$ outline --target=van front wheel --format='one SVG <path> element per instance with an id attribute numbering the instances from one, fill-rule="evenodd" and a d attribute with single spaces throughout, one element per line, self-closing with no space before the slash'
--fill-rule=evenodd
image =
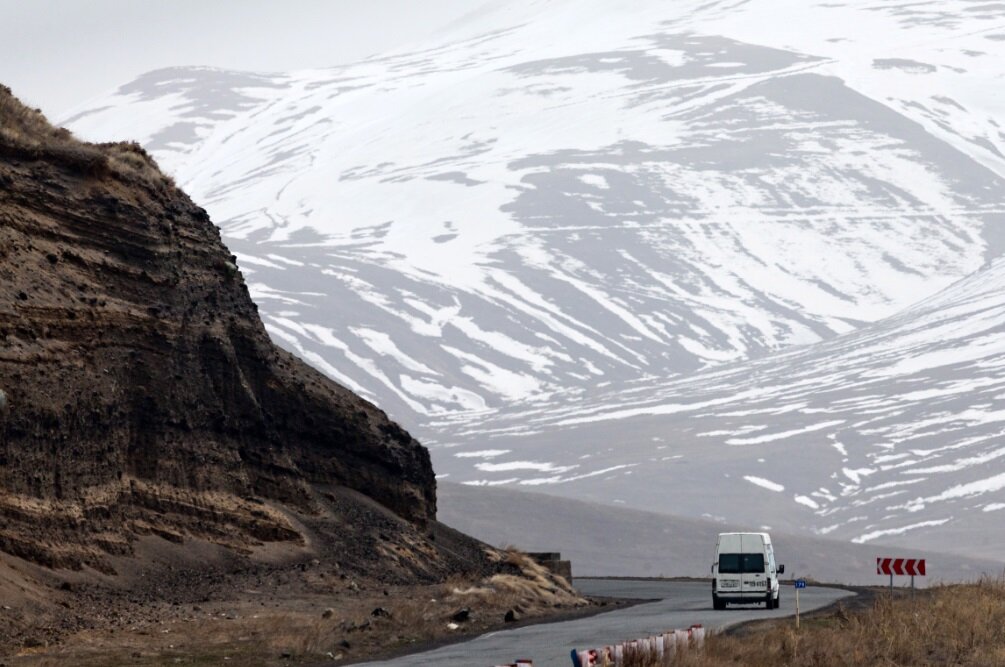
<path id="1" fill-rule="evenodd" d="M 720 599 L 717 595 L 713 594 L 713 606 L 714 610 L 724 610 L 726 607 L 726 603 Z"/>

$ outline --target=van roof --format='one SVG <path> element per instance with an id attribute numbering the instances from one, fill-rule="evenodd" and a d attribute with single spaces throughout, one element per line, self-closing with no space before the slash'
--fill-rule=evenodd
<path id="1" fill-rule="evenodd" d="M 752 535 L 757 535 L 766 538 L 770 539 L 770 534 L 765 532 L 728 532 L 724 533 L 719 533 L 719 536 L 729 536 Z"/>

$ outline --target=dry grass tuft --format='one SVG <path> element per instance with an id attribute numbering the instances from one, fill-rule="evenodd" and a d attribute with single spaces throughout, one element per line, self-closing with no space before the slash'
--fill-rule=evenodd
<path id="1" fill-rule="evenodd" d="M 6 143 L 19 143 L 25 145 L 37 145 L 48 143 L 66 141 L 72 141 L 72 136 L 70 132 L 62 128 L 53 127 L 39 109 L 33 109 L 20 102 L 7 86 L 0 86 L 0 135 Z"/>
<path id="2" fill-rule="evenodd" d="M 493 594 L 494 599 L 510 601 L 533 613 L 547 608 L 559 606 L 579 606 L 587 604 L 564 578 L 557 575 L 535 561 L 526 554 L 512 547 L 508 547 L 504 550 L 490 555 L 490 559 L 500 559 L 504 571 L 491 577 L 485 582 Z"/>
<path id="3" fill-rule="evenodd" d="M 14 97 L 9 88 L 0 87 L 0 153 L 24 159 L 52 161 L 76 171 L 92 175 L 102 175 L 108 172 L 108 158 L 99 147 L 77 141 L 67 129 L 53 127 L 39 110 L 27 107 Z"/>
<path id="4" fill-rule="evenodd" d="M 173 181 L 162 174 L 153 159 L 136 143 L 89 144 L 78 140 L 66 129 L 53 126 L 39 109 L 33 109 L 20 102 L 6 86 L 0 86 L 0 154 L 27 160 L 44 160 L 84 175 L 97 177 L 112 175 L 127 181 L 140 181 L 151 185 L 174 188 Z"/>
<path id="5" fill-rule="evenodd" d="M 138 180 L 153 184 L 163 184 L 174 188 L 174 180 L 161 172 L 154 159 L 137 142 L 121 142 L 101 145 L 108 151 L 109 162 L 112 172 L 127 180 Z"/>

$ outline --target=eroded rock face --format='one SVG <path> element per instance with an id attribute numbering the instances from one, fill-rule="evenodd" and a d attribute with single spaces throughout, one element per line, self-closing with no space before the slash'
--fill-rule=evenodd
<path id="1" fill-rule="evenodd" d="M 361 492 L 422 528 L 435 518 L 435 482 L 427 451 L 376 408 L 274 346 L 267 336 L 237 266 L 207 214 L 168 181 L 140 148 L 125 144 L 82 145 L 17 103 L 6 89 L 0 91 L 0 549 L 48 565 L 102 567 L 105 553 L 128 553 L 134 537 L 153 533 L 178 541 L 192 535 L 241 548 L 263 541 L 303 539 L 277 503 L 309 516 L 321 511 L 319 488 L 342 486 Z"/>

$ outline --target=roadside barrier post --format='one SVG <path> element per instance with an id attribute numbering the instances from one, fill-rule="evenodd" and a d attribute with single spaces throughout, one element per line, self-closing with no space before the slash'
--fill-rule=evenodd
<path id="1" fill-rule="evenodd" d="M 682 651 L 702 650 L 706 636 L 705 628 L 698 623 L 685 629 L 674 629 L 652 636 L 625 641 L 595 649 L 581 650 L 573 648 L 570 652 L 573 667 L 623 667 L 628 661 L 649 656 L 655 658 L 661 665 Z"/>

